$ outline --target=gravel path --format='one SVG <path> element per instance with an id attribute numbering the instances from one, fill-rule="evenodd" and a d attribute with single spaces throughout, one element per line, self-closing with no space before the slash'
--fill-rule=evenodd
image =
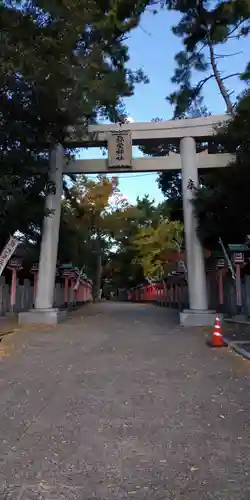
<path id="1" fill-rule="evenodd" d="M 181 329 L 176 314 L 162 308 L 147 305 L 107 303 L 89 306 L 73 315 L 72 319 L 56 328 L 31 330 L 14 335 L 8 357 L 0 358 L 0 500 L 126 500 L 250 500 L 250 363 L 225 349 L 212 350 L 205 345 L 203 332 L 199 329 Z"/>

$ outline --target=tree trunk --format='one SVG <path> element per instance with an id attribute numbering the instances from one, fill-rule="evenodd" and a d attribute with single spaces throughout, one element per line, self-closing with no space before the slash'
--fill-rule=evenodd
<path id="1" fill-rule="evenodd" d="M 209 45 L 210 58 L 212 69 L 218 86 L 221 94 L 224 100 L 226 105 L 227 113 L 233 115 L 234 113 L 234 109 L 229 93 L 222 80 L 215 58 L 214 50 L 213 46 L 211 42 L 209 42 L 208 47 Z"/>

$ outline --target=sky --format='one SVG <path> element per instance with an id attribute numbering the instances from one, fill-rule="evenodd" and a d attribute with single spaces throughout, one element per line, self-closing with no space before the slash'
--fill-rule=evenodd
<path id="1" fill-rule="evenodd" d="M 151 12 L 147 12 L 143 15 L 139 26 L 132 31 L 127 42 L 130 56 L 129 67 L 134 70 L 141 67 L 151 82 L 147 85 L 141 84 L 136 87 L 134 95 L 125 101 L 128 114 L 136 122 L 149 122 L 157 116 L 166 120 L 172 118 L 173 110 L 165 99 L 177 87 L 170 82 L 175 68 L 174 55 L 182 49 L 181 40 L 171 32 L 171 27 L 177 23 L 179 18 L 177 13 L 161 10 L 156 16 Z M 161 201 L 163 197 L 157 185 L 157 173 L 119 174 L 119 186 L 122 192 L 134 204 L 138 195 L 141 199 L 146 193 L 157 203 Z M 233 40 L 217 49 L 217 54 L 235 54 L 237 55 L 218 60 L 222 76 L 243 71 L 249 58 L 249 39 L 240 42 Z M 209 81 L 205 88 L 204 94 L 206 106 L 212 114 L 219 114 L 225 112 L 225 106 L 215 83 Z M 227 81 L 228 87 L 233 90 L 235 96 L 241 91 L 242 85 L 237 76 Z M 103 157 L 97 148 L 85 150 L 83 158 L 94 158 Z M 198 82 L 201 76 L 197 74 L 194 78 L 194 82 Z"/>

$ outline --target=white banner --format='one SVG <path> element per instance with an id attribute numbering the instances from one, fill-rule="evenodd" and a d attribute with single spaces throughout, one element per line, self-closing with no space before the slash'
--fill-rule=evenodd
<path id="1" fill-rule="evenodd" d="M 0 275 L 1 277 L 2 273 L 6 266 L 9 260 L 15 251 L 18 246 L 21 242 L 19 239 L 13 236 L 11 236 L 8 242 L 3 249 L 0 255 Z"/>
<path id="2" fill-rule="evenodd" d="M 81 278 L 86 275 L 83 272 L 84 267 L 83 266 L 79 273 L 74 287 L 74 291 L 77 291 L 79 287 Z"/>
<path id="3" fill-rule="evenodd" d="M 228 266 L 231 272 L 232 279 L 235 281 L 236 279 L 236 274 L 230 259 L 223 243 L 222 239 L 220 237 L 219 239 L 219 243 L 222 249 L 226 260 L 228 264 Z"/>
<path id="4" fill-rule="evenodd" d="M 78 290 L 80 283 L 80 277 L 81 279 L 80 273 L 78 276 L 73 290 L 76 291 Z"/>

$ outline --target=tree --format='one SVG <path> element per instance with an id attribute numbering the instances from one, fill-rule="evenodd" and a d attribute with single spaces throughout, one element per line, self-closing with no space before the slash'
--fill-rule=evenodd
<path id="1" fill-rule="evenodd" d="M 250 115 L 250 91 L 249 86 L 250 80 L 249 63 L 245 72 L 241 75 L 241 79 L 246 83 L 246 89 L 239 97 L 236 103 L 235 112 L 232 119 L 228 121 L 225 126 L 218 130 L 218 141 L 225 150 L 235 155 L 234 159 L 227 169 L 223 169 L 212 172 L 206 177 L 206 182 L 197 190 L 194 202 L 199 224 L 198 229 L 200 237 L 206 246 L 213 248 L 218 247 L 218 239 L 221 238 L 225 244 L 245 242 L 245 236 L 249 233 L 250 221 L 250 210 L 248 189 L 250 178 L 249 170 L 250 158 L 250 141 L 249 137 Z"/>
<path id="2" fill-rule="evenodd" d="M 234 118 L 219 132 L 221 142 L 228 152 L 236 153 L 235 159 L 229 167 L 225 169 L 221 169 L 208 175 L 206 179 L 206 184 L 201 187 L 197 191 L 194 203 L 199 223 L 198 229 L 200 237 L 206 246 L 214 249 L 217 245 L 220 236 L 225 244 L 234 243 L 243 243 L 249 231 L 250 225 L 250 206 L 249 197 L 250 175 L 250 139 L 249 135 L 250 119 L 250 91 L 248 90 L 240 97 L 236 106 Z"/>
<path id="3" fill-rule="evenodd" d="M 177 221 L 174 222 L 163 218 L 158 221 L 157 226 L 139 227 L 132 244 L 136 251 L 135 262 L 141 265 L 145 277 L 160 279 L 163 278 L 171 261 L 168 257 L 169 250 L 171 252 L 179 253 L 183 246 L 183 224 Z"/>
<path id="4" fill-rule="evenodd" d="M 80 269 L 84 266 L 85 271 L 88 276 L 92 272 L 91 252 L 92 248 L 89 240 L 90 234 L 87 228 L 83 228 L 79 223 L 79 221 L 75 216 L 70 205 L 67 201 L 63 201 L 62 207 L 59 238 L 58 251 L 58 261 L 62 264 L 71 263 Z"/>
<path id="5" fill-rule="evenodd" d="M 247 232 L 249 207 L 246 189 L 249 179 L 248 169 L 249 161 L 248 147 L 246 141 L 247 119 L 245 115 L 249 110 L 248 94 L 238 101 L 233 101 L 230 93 L 225 86 L 225 82 L 232 75 L 228 75 L 222 78 L 219 69 L 219 61 L 222 56 L 217 53 L 217 49 L 220 44 L 226 44 L 227 40 L 234 37 L 239 39 L 248 35 L 250 27 L 250 0 L 237 1 L 225 0 L 212 3 L 205 0 L 180 0 L 176 1 L 168 0 L 164 2 L 172 9 L 179 11 L 182 15 L 180 22 L 172 30 L 183 39 L 184 50 L 176 55 L 177 67 L 172 82 L 177 84 L 179 88 L 169 97 L 169 101 L 175 106 L 174 113 L 174 118 L 183 118 L 198 105 L 198 113 L 204 114 L 202 90 L 207 81 L 215 79 L 222 96 L 226 105 L 227 112 L 235 117 L 226 128 L 219 133 L 218 142 L 225 151 L 233 152 L 237 149 L 236 161 L 229 169 L 199 172 L 200 186 L 196 193 L 195 206 L 199 222 L 199 235 L 204 245 L 213 248 L 218 245 L 218 239 L 221 235 L 226 243 L 243 241 Z M 180 174 L 166 172 L 159 175 L 159 185 L 168 198 L 171 217 L 176 218 L 182 217 L 181 186 L 181 178 Z M 193 85 L 193 76 L 196 71 L 205 73 L 197 84 Z M 249 81 L 249 63 L 246 69 L 239 76 L 242 80 Z M 242 157 L 242 142 L 246 156 Z"/>
<path id="6" fill-rule="evenodd" d="M 103 271 L 103 278 L 105 283 L 110 283 L 112 289 L 116 290 L 120 288 L 125 288 L 129 289 L 143 282 L 144 278 L 144 274 L 141 264 L 134 262 L 135 254 L 135 250 L 130 248 L 126 245 L 123 247 L 118 248 L 115 252 L 109 252 L 109 256 Z"/>
<path id="7" fill-rule="evenodd" d="M 165 208 L 164 204 L 156 206 L 152 200 L 150 200 L 147 194 L 142 199 L 138 198 L 135 206 L 128 206 L 126 210 L 120 213 L 121 220 L 119 226 L 119 231 L 116 231 L 115 241 L 116 241 L 115 249 L 110 251 L 107 263 L 104 270 L 105 278 L 112 282 L 115 288 L 130 288 L 139 284 L 145 280 L 144 272 L 141 263 L 136 261 L 137 253 L 137 249 L 134 244 L 134 240 L 138 234 L 138 229 L 156 227 L 159 222 L 159 217 Z"/>
<path id="8" fill-rule="evenodd" d="M 165 170 L 159 174 L 158 181 L 159 187 L 166 198 L 165 205 L 165 215 L 172 220 L 183 221 L 182 192 L 182 181 L 181 172 L 169 170 Z M 140 148 L 143 153 L 147 155 L 158 156 L 167 156 L 172 153 L 180 153 L 179 145 L 166 143 L 163 141 L 157 141 L 153 140 Z M 190 107 L 189 111 L 183 114 L 182 118 L 189 118 L 203 116 L 207 116 L 210 114 L 206 107 L 202 103 L 202 99 L 197 99 Z M 204 144 L 197 143 L 197 150 L 200 151 L 204 150 Z M 206 172 L 202 172 L 202 179 L 204 183 L 204 178 L 207 174 Z M 158 121 L 162 120 L 158 118 L 152 121 Z"/>
<path id="9" fill-rule="evenodd" d="M 126 67 L 129 60 L 128 49 L 124 43 L 127 33 L 137 25 L 147 2 L 143 0 L 118 0 L 114 3 L 97 0 L 58 3 L 53 0 L 49 2 L 31 0 L 20 4 L 10 0 L 0 5 L 0 24 L 1 32 L 0 71 L 1 122 L 0 141 L 1 167 L 0 179 L 1 199 L 1 234 L 7 232 L 9 217 L 13 215 L 13 205 L 16 200 L 15 214 L 15 229 L 29 232 L 33 224 L 38 222 L 33 220 L 34 206 L 30 204 L 35 197 L 42 204 L 48 173 L 48 152 L 51 146 L 59 142 L 67 145 L 69 128 L 74 129 L 75 140 L 85 132 L 89 121 L 94 121 L 101 115 L 115 120 L 125 113 L 122 98 L 132 95 L 135 83 L 147 80 L 141 70 L 133 72 Z M 23 203 L 29 204 L 30 209 L 25 211 L 27 221 L 23 215 L 21 222 L 18 216 Z"/>
<path id="10" fill-rule="evenodd" d="M 116 240 L 116 250 L 110 253 L 109 260 L 105 269 L 105 276 L 114 283 L 117 288 L 130 288 L 139 284 L 151 277 L 156 278 L 162 277 L 169 267 L 173 256 L 182 250 L 183 240 L 183 227 L 182 223 L 170 221 L 166 216 L 166 205 L 163 203 L 156 205 L 147 196 L 141 199 L 138 198 L 135 206 L 128 209 L 123 215 L 123 224 Z"/>
<path id="11" fill-rule="evenodd" d="M 206 82 L 214 78 L 225 103 L 227 112 L 234 117 L 225 128 L 218 133 L 218 141 L 223 150 L 233 153 L 237 152 L 236 159 L 228 169 L 200 173 L 200 187 L 197 191 L 194 203 L 199 223 L 198 231 L 203 244 L 212 248 L 217 247 L 219 236 L 226 243 L 244 241 L 246 235 L 249 231 L 249 212 L 247 188 L 249 181 L 249 152 L 248 133 L 249 93 L 247 92 L 234 102 L 231 97 L 231 93 L 226 88 L 225 83 L 233 74 L 222 77 L 219 70 L 219 59 L 224 56 L 217 53 L 217 49 L 220 44 L 225 45 L 228 40 L 234 37 L 240 39 L 248 35 L 250 31 L 250 0 L 223 0 L 212 3 L 205 0 L 181 0 L 175 1 L 167 0 L 168 7 L 179 11 L 182 15 L 180 22 L 172 30 L 183 39 L 184 50 L 176 55 L 177 67 L 172 82 L 177 84 L 179 88 L 167 99 L 175 106 L 174 117 L 181 117 L 196 103 L 202 104 L 202 91 Z M 161 174 L 160 179 L 161 188 L 168 194 L 171 187 L 171 181 L 166 174 Z M 181 196 L 179 177 L 173 180 L 175 191 L 174 203 L 179 203 Z M 196 85 L 192 84 L 194 71 L 203 72 L 204 76 Z M 249 63 L 239 76 L 242 80 L 249 81 Z M 170 203 L 173 195 L 170 191 Z"/>
<path id="12" fill-rule="evenodd" d="M 226 56 L 222 54 L 218 54 L 216 50 L 218 46 L 225 43 L 232 37 L 239 39 L 248 35 L 250 31 L 250 0 L 220 0 L 212 3 L 208 0 L 165 0 L 169 9 L 179 11 L 182 15 L 181 19 L 177 25 L 172 28 L 173 32 L 183 40 L 184 49 L 174 56 L 177 66 L 171 82 L 178 85 L 178 89 L 167 97 L 168 101 L 175 106 L 174 117 L 181 117 L 185 111 L 189 110 L 192 103 L 201 98 L 204 85 L 212 79 L 216 81 L 218 88 L 225 103 L 227 112 L 231 115 L 234 111 L 234 104 L 231 99 L 231 94 L 225 83 L 228 79 L 239 75 L 234 72 L 225 76 L 221 76 L 218 61 Z M 192 83 L 193 72 L 200 72 L 205 75 L 196 85 Z"/>
<path id="13" fill-rule="evenodd" d="M 94 256 L 94 297 L 98 300 L 104 263 L 107 259 L 108 251 L 114 247 L 121 236 L 122 227 L 128 224 L 130 206 L 125 198 L 121 194 L 118 187 L 118 180 L 116 176 L 109 179 L 104 175 L 99 175 L 95 181 L 85 176 L 80 176 L 70 189 L 70 195 L 69 200 L 65 203 L 68 209 L 77 222 L 78 227 L 87 237 L 88 243 L 87 248 L 91 248 L 91 252 Z"/>

